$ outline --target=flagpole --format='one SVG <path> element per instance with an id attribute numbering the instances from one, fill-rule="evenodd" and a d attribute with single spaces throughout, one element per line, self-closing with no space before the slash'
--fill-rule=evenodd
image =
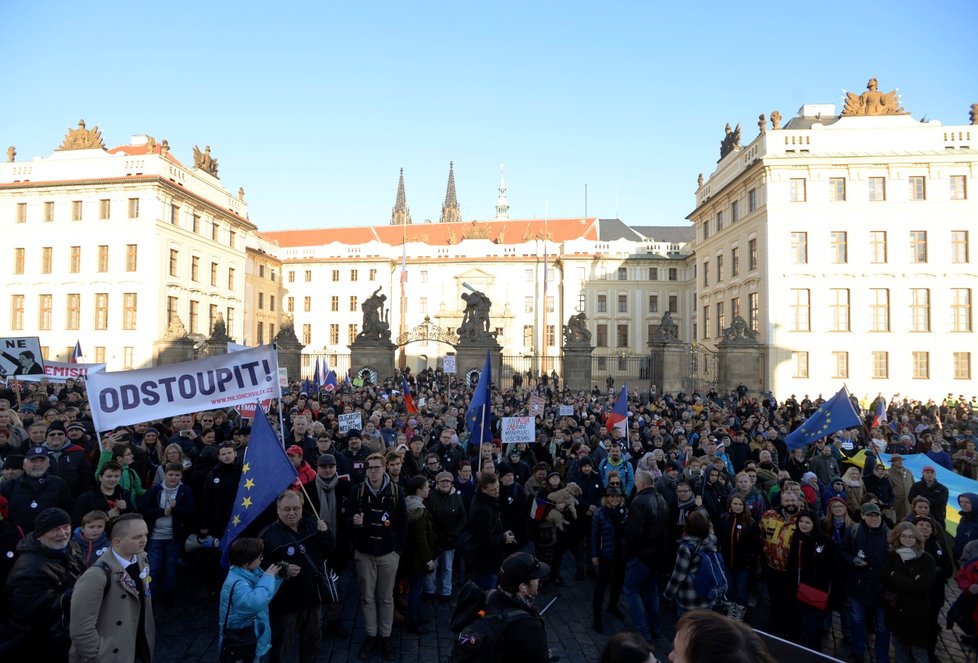
<path id="1" fill-rule="evenodd" d="M 477 451 L 479 458 L 478 472 L 481 473 L 482 462 L 481 445 L 483 443 L 484 435 L 485 417 L 486 403 L 484 400 L 482 407 L 480 426 L 480 434 Z M 488 398 L 488 388 L 487 390 L 486 398 Z"/>

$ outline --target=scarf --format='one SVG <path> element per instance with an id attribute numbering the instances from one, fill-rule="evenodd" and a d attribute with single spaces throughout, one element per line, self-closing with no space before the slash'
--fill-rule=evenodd
<path id="1" fill-rule="evenodd" d="M 335 474 L 328 482 L 317 475 L 315 482 L 320 504 L 319 517 L 327 524 L 329 528 L 335 531 L 337 523 L 337 508 L 335 492 L 334 490 L 338 482 L 339 477 Z"/>
<path id="2" fill-rule="evenodd" d="M 900 547 L 896 549 L 896 552 L 901 558 L 904 562 L 913 560 L 920 556 L 921 552 L 914 548 Z"/>
<path id="3" fill-rule="evenodd" d="M 677 524 L 681 526 L 685 526 L 685 524 L 687 513 L 691 513 L 695 508 L 695 496 L 684 502 L 679 502 L 679 511 Z"/>

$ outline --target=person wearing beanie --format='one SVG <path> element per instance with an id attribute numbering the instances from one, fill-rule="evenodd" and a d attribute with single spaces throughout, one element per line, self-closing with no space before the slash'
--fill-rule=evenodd
<path id="1" fill-rule="evenodd" d="M 499 506 L 500 516 L 504 531 L 512 532 L 514 536 L 514 542 L 504 546 L 506 554 L 517 552 L 527 545 L 528 541 L 527 528 L 527 496 L 523 485 L 519 482 L 513 465 L 506 461 L 501 461 L 497 468 L 497 474 L 499 478 Z"/>
<path id="2" fill-rule="evenodd" d="M 34 530 L 17 544 L 17 558 L 7 579 L 6 594 L 8 606 L 17 606 L 10 613 L 8 622 L 10 655 L 9 660 L 67 660 L 71 639 L 65 627 L 65 617 L 61 598 L 71 589 L 84 570 L 84 564 L 77 549 L 70 545 L 71 521 L 69 514 L 61 508 L 52 507 L 41 510 L 34 519 Z"/>
<path id="3" fill-rule="evenodd" d="M 574 521 L 571 537 L 571 549 L 574 554 L 577 570 L 575 579 L 579 581 L 584 579 L 585 573 L 595 577 L 595 571 L 590 562 L 591 555 L 588 554 L 588 540 L 590 536 L 592 518 L 594 514 L 601 506 L 601 497 L 605 491 L 600 479 L 594 469 L 593 462 L 589 456 L 583 455 L 578 460 L 577 470 L 569 474 L 569 481 L 574 483 L 581 488 L 581 494 L 578 498 L 578 518 Z"/>
<path id="4" fill-rule="evenodd" d="M 426 498 L 427 507 L 433 524 L 436 548 L 433 571 L 427 576 L 424 592 L 427 598 L 432 599 L 436 597 L 443 603 L 447 604 L 452 593 L 452 576 L 455 553 L 459 537 L 466 521 L 466 511 L 461 495 L 454 489 L 454 477 L 450 472 L 444 471 L 436 475 L 435 488 Z"/>
<path id="5" fill-rule="evenodd" d="M 45 439 L 43 445 L 50 459 L 49 475 L 58 476 L 67 483 L 73 499 L 94 487 L 94 474 L 86 452 L 82 447 L 69 441 L 64 424 L 60 421 L 56 421 L 48 426 Z"/>

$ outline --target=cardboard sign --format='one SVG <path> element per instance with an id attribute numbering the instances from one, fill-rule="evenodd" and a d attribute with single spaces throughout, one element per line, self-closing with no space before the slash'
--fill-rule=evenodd
<path id="1" fill-rule="evenodd" d="M 280 388 L 287 389 L 289 386 L 288 373 L 288 369 L 285 367 L 278 367 L 278 374 L 279 384 Z"/>
<path id="2" fill-rule="evenodd" d="M 560 405 L 558 412 L 559 416 L 574 416 L 574 407 L 571 405 Z"/>
<path id="3" fill-rule="evenodd" d="M 535 417 L 504 417 L 502 420 L 502 435 L 501 440 L 503 444 L 527 443 L 532 444 L 535 440 Z"/>
<path id="4" fill-rule="evenodd" d="M 362 418 L 360 412 L 356 412 L 352 413 L 346 413 L 338 415 L 338 428 L 340 433 L 346 433 L 352 430 L 362 430 Z"/>
<path id="5" fill-rule="evenodd" d="M 452 375 L 456 374 L 457 370 L 456 365 L 456 357 L 453 355 L 443 357 L 443 369 L 446 374 Z"/>

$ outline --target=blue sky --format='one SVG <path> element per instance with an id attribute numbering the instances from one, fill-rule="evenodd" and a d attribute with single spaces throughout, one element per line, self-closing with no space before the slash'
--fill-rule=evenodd
<path id="1" fill-rule="evenodd" d="M 745 144 L 755 137 L 758 114 L 778 109 L 786 121 L 802 103 L 841 103 L 842 88 L 860 92 L 873 75 L 883 90 L 900 89 L 903 106 L 915 116 L 964 125 L 978 93 L 974 40 L 978 3 L 972 0 L 796 3 L 697 3 L 602 2 L 390 3 L 282 2 L 253 7 L 243 3 L 170 1 L 166 3 L 0 3 L 5 59 L 0 72 L 0 145 L 16 145 L 19 159 L 49 155 L 79 118 L 101 126 L 108 145 L 128 143 L 130 134 L 145 133 L 168 140 L 178 159 L 192 164 L 192 145 L 211 145 L 227 189 L 246 188 L 251 219 L 264 230 L 389 223 L 399 168 L 404 167 L 408 201 L 415 223 L 438 219 L 450 161 L 454 161 L 463 220 L 493 218 L 499 163 L 505 163 L 513 218 L 583 216 L 586 184 L 589 216 L 620 217 L 632 225 L 681 225 L 692 208 L 697 173 L 713 170 L 725 122 L 742 124 Z"/>

